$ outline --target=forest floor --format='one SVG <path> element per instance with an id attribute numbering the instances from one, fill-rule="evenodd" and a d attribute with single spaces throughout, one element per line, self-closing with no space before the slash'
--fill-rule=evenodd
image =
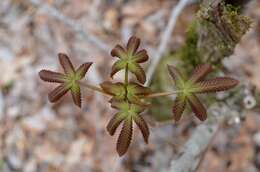
<path id="1" fill-rule="evenodd" d="M 118 133 L 112 138 L 105 129 L 108 121 L 114 112 L 107 103 L 108 99 L 97 93 L 86 90 L 82 91 L 83 95 L 83 108 L 81 109 L 73 105 L 70 94 L 57 104 L 50 104 L 47 99 L 48 92 L 55 87 L 51 84 L 43 83 L 38 76 L 38 72 L 43 69 L 61 70 L 57 56 L 60 51 L 69 54 L 75 65 L 90 61 L 95 62 L 87 74 L 86 81 L 96 84 L 106 80 L 111 80 L 110 75 L 111 66 L 115 59 L 110 56 L 110 50 L 116 43 L 125 43 L 132 34 L 142 38 L 141 46 L 147 49 L 150 55 L 156 51 L 161 35 L 165 28 L 172 8 L 177 4 L 177 0 L 136 0 L 130 1 L 124 0 L 72 0 L 47 0 L 43 2 L 68 18 L 81 25 L 85 36 L 78 30 L 77 25 L 73 27 L 58 19 L 43 6 L 35 6 L 30 2 L 34 0 L 5 0 L 0 2 L 0 128 L 0 172 L 11 172 L 15 171 L 28 172 L 105 172 L 109 171 L 116 172 L 157 172 L 169 165 L 171 159 L 176 158 L 177 154 L 194 129 L 192 121 L 184 121 L 177 125 L 168 123 L 159 127 L 151 127 L 150 143 L 146 145 L 141 136 L 140 132 L 136 129 L 130 148 L 124 158 L 119 158 L 116 151 L 116 142 Z M 246 111 L 246 119 L 239 124 L 221 126 L 199 168 L 198 172 L 255 172 L 260 171 L 260 109 Z M 252 27 L 237 46 L 234 53 L 226 62 L 233 73 L 245 74 L 247 81 L 255 85 L 256 89 L 260 91 L 260 1 L 252 0 L 242 12 L 252 18 L 253 23 Z M 185 32 L 188 26 L 194 18 L 199 5 L 195 3 L 188 5 L 181 13 L 178 19 L 168 47 L 168 52 L 173 52 L 179 49 L 185 42 Z M 116 80 L 122 79 L 123 75 L 117 74 Z M 96 39 L 101 40 L 101 44 L 97 43 Z"/>

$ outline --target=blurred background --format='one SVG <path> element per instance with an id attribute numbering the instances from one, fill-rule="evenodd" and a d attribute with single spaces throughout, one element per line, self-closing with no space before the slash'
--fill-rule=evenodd
<path id="1" fill-rule="evenodd" d="M 0 0 L 0 7 L 0 148 L 0 172 L 108 172 L 156 172 L 164 170 L 170 165 L 172 160 L 177 158 L 180 152 L 185 151 L 184 144 L 189 138 L 198 122 L 189 120 L 190 116 L 177 124 L 173 124 L 172 121 L 157 124 L 146 114 L 151 127 L 150 143 L 146 146 L 139 131 L 135 129 L 133 140 L 127 154 L 121 158 L 116 153 L 116 142 L 118 133 L 112 138 L 105 130 L 106 125 L 114 112 L 107 103 L 108 98 L 87 89 L 82 90 L 83 98 L 83 108 L 80 109 L 73 104 L 69 94 L 61 101 L 55 104 L 48 103 L 47 94 L 54 88 L 54 84 L 43 83 L 38 76 L 40 69 L 61 70 L 57 57 L 58 52 L 67 53 L 76 67 L 83 62 L 94 62 L 86 76 L 87 83 L 98 84 L 106 80 L 111 80 L 110 75 L 111 66 L 115 60 L 110 55 L 111 48 L 118 43 L 125 43 L 132 34 L 142 38 L 141 47 L 147 49 L 151 59 L 156 54 L 173 9 L 181 2 L 177 0 L 33 0 Z M 257 103 L 253 109 L 245 111 L 245 118 L 234 123 L 221 126 L 216 134 L 198 169 L 199 172 L 260 172 L 260 111 Z M 236 47 L 234 53 L 227 61 L 230 71 L 239 79 L 241 75 L 256 90 L 260 90 L 260 0 L 252 0 L 243 6 L 242 13 L 251 18 L 253 22 L 252 26 Z M 181 48 L 185 42 L 185 34 L 188 26 L 196 16 L 199 6 L 199 1 L 190 1 L 184 3 L 175 20 L 176 24 L 167 44 L 164 54 L 170 54 Z M 119 73 L 114 79 L 121 80 L 123 75 Z M 143 65 L 148 69 L 149 65 Z"/>

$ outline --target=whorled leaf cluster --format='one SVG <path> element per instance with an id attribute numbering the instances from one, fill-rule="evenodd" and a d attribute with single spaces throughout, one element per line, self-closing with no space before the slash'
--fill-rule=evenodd
<path id="1" fill-rule="evenodd" d="M 117 151 L 120 156 L 125 154 L 131 142 L 133 130 L 133 122 L 137 125 L 141 131 L 145 142 L 148 143 L 149 137 L 149 128 L 141 114 L 143 112 L 151 105 L 146 101 L 150 98 L 177 94 L 177 97 L 173 104 L 173 117 L 175 121 L 179 121 L 184 110 L 185 110 L 186 104 L 190 105 L 192 110 L 198 119 L 202 121 L 207 120 L 207 113 L 205 108 L 197 96 L 197 94 L 224 91 L 234 87 L 238 84 L 238 81 L 229 77 L 219 77 L 211 79 L 205 79 L 206 75 L 212 71 L 210 64 L 201 64 L 195 68 L 191 76 L 187 78 L 174 66 L 168 65 L 169 74 L 171 75 L 174 81 L 175 90 L 169 92 L 155 93 L 149 88 L 144 86 L 146 79 L 144 70 L 139 64 L 148 61 L 148 55 L 146 49 L 138 50 L 140 43 L 140 39 L 134 36 L 132 36 L 125 47 L 117 45 L 111 50 L 111 55 L 119 59 L 113 64 L 110 76 L 113 77 L 119 70 L 124 70 L 125 74 L 124 82 L 114 82 L 106 81 L 100 84 L 100 87 L 84 84 L 81 82 L 92 63 L 88 62 L 83 64 L 76 70 L 74 68 L 67 55 L 59 53 L 59 57 L 60 63 L 64 70 L 64 74 L 45 70 L 40 71 L 39 76 L 43 81 L 60 83 L 59 86 L 49 93 L 49 100 L 52 102 L 56 102 L 69 91 L 71 91 L 74 103 L 81 108 L 81 94 L 80 87 L 84 86 L 95 91 L 98 91 L 111 96 L 110 103 L 112 108 L 116 109 L 117 111 L 113 116 L 106 127 L 109 134 L 113 136 L 121 123 L 122 123 L 122 128 L 117 141 Z M 133 73 L 138 81 L 129 81 L 129 73 Z"/>
<path id="2" fill-rule="evenodd" d="M 92 65 L 92 62 L 88 62 L 83 64 L 76 70 L 74 68 L 69 58 L 66 54 L 60 53 L 58 55 L 60 63 L 64 70 L 64 74 L 47 70 L 41 70 L 39 73 L 40 78 L 45 81 L 49 82 L 60 83 L 60 85 L 53 90 L 53 91 L 49 93 L 48 97 L 50 101 L 51 102 L 55 102 L 57 101 L 70 90 L 73 98 L 74 103 L 78 106 L 81 107 L 81 92 L 79 83 L 76 81 L 83 79 L 90 66 Z"/>

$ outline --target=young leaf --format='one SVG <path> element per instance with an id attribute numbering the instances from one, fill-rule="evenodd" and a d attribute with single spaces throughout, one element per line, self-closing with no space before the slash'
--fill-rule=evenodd
<path id="1" fill-rule="evenodd" d="M 121 123 L 126 117 L 123 113 L 116 113 L 109 122 L 106 128 L 107 128 L 107 130 L 111 136 L 113 136 L 116 130 Z"/>
<path id="2" fill-rule="evenodd" d="M 126 88 L 127 92 L 127 99 L 132 103 L 137 104 L 143 106 L 147 106 L 147 103 L 143 102 L 141 98 L 139 97 L 142 97 L 151 93 L 151 90 L 147 87 L 142 86 L 136 83 L 135 83 L 131 82 L 133 83 L 128 84 Z"/>
<path id="3" fill-rule="evenodd" d="M 211 92 L 224 91 L 234 87 L 238 84 L 238 81 L 232 78 L 226 77 L 217 77 L 215 78 L 206 80 L 196 83 L 196 87 L 199 89 L 195 92 L 198 93 L 207 93 Z"/>
<path id="4" fill-rule="evenodd" d="M 126 121 L 125 119 L 122 129 L 118 138 L 117 145 L 117 151 L 119 155 L 120 156 L 124 155 L 126 152 L 130 144 L 132 137 L 133 130 L 132 127 L 132 117 L 128 117 Z"/>
<path id="5" fill-rule="evenodd" d="M 207 118 L 207 113 L 205 108 L 200 101 L 196 95 L 191 93 L 187 98 L 189 103 L 191 107 L 193 112 L 195 113 L 196 117 L 202 121 L 206 120 Z"/>
<path id="6" fill-rule="evenodd" d="M 112 99 L 120 101 L 118 100 L 124 100 L 126 96 L 126 90 L 124 84 L 119 82 L 115 83 L 109 82 L 110 81 L 106 81 L 100 84 L 100 85 L 104 92 L 107 92 L 105 93 L 112 95 L 113 97 Z"/>
<path id="7" fill-rule="evenodd" d="M 66 54 L 62 53 L 59 53 L 58 55 L 60 63 L 63 68 L 65 73 L 68 74 L 72 74 L 76 71 L 75 70 L 69 58 Z"/>
<path id="8" fill-rule="evenodd" d="M 174 105 L 172 110 L 174 115 L 174 119 L 175 121 L 179 121 L 183 112 L 184 112 L 186 104 L 186 98 L 182 95 L 178 95 L 176 99 L 175 100 Z"/>
<path id="9" fill-rule="evenodd" d="M 146 50 L 143 50 L 137 51 L 140 44 L 140 39 L 136 37 L 132 36 L 128 41 L 126 48 L 124 48 L 120 45 L 116 45 L 114 49 L 112 49 L 111 54 L 113 57 L 117 57 L 120 59 L 116 61 L 112 67 L 111 76 L 112 77 L 120 70 L 128 68 L 130 72 L 132 72 L 136 77 L 139 82 L 143 84 L 146 80 L 145 72 L 139 64 L 147 61 L 149 57 L 148 56 Z"/>
<path id="10" fill-rule="evenodd" d="M 133 54 L 136 52 L 140 44 L 140 39 L 136 37 L 132 36 L 129 40 L 127 44 L 127 53 L 132 55 Z"/>
<path id="11" fill-rule="evenodd" d="M 146 62 L 149 58 L 148 54 L 147 56 L 147 51 L 143 49 L 144 50 L 141 50 L 137 53 L 136 54 L 133 59 L 134 61 L 134 62 L 138 63 L 142 63 Z"/>
<path id="12" fill-rule="evenodd" d="M 113 64 L 112 69 L 110 76 L 113 77 L 115 73 L 116 73 L 121 70 L 126 68 L 127 64 L 127 62 L 123 60 L 118 60 L 120 61 L 117 61 Z"/>
<path id="13" fill-rule="evenodd" d="M 111 103 L 113 108 L 117 109 L 118 111 L 112 118 L 109 122 L 107 126 L 107 131 L 108 131 L 110 135 L 114 135 L 115 132 L 119 125 L 123 122 L 123 126 L 118 139 L 117 146 L 117 151 L 120 157 L 121 156 L 127 151 L 127 150 L 130 144 L 132 137 L 132 125 L 133 121 L 135 122 L 141 131 L 144 139 L 146 143 L 148 143 L 149 135 L 149 129 L 147 124 L 140 114 L 144 111 L 144 107 L 134 104 L 130 104 L 129 102 L 125 101 L 112 101 Z"/>
<path id="14" fill-rule="evenodd" d="M 168 64 L 168 69 L 170 74 L 175 82 L 176 89 L 180 92 L 177 97 L 174 103 L 173 108 L 174 117 L 175 121 L 179 121 L 184 110 L 187 102 L 190 104 L 192 110 L 195 114 L 197 118 L 203 121 L 207 119 L 207 113 L 205 108 L 195 94 L 212 92 L 223 91 L 230 89 L 236 86 L 239 82 L 236 80 L 232 78 L 226 77 L 219 77 L 211 79 L 204 80 L 204 79 L 208 73 L 212 71 L 211 65 L 207 64 L 203 64 L 198 66 L 194 69 L 194 70 L 190 78 L 189 79 L 185 79 L 181 74 L 176 67 L 169 65 Z"/>
<path id="15" fill-rule="evenodd" d="M 145 142 L 148 144 L 149 134 L 150 134 L 148 126 L 144 119 L 139 115 L 137 115 L 133 117 L 135 122 L 141 131 L 142 134 Z"/>
<path id="16" fill-rule="evenodd" d="M 212 69 L 211 65 L 207 64 L 200 64 L 202 65 L 198 65 L 194 70 L 189 80 L 194 83 L 199 81 L 203 79 L 204 79 L 204 77 L 212 71 Z"/>
<path id="17" fill-rule="evenodd" d="M 142 98 L 143 96 L 151 93 L 151 90 L 148 88 L 133 82 L 129 83 L 126 87 L 124 84 L 119 82 L 115 83 L 109 82 L 107 81 L 100 84 L 100 85 L 104 92 L 113 96 L 111 100 L 112 102 L 113 100 L 122 101 L 127 100 L 132 103 L 141 105 L 146 106 L 147 104 L 142 101 Z"/>
<path id="18" fill-rule="evenodd" d="M 111 56 L 116 57 L 123 59 L 126 59 L 127 57 L 127 53 L 125 49 L 120 45 L 116 45 L 114 49 L 112 49 L 111 54 Z"/>
<path id="19" fill-rule="evenodd" d="M 40 78 L 44 81 L 49 82 L 64 83 L 66 80 L 66 75 L 60 73 L 47 70 L 41 70 L 39 73 Z"/>
<path id="20" fill-rule="evenodd" d="M 57 87 L 52 91 L 48 94 L 49 101 L 51 102 L 55 102 L 57 101 L 64 95 L 69 91 L 69 87 L 67 87 L 64 83 L 62 84 Z"/>
<path id="21" fill-rule="evenodd" d="M 59 83 L 61 84 L 48 94 L 48 97 L 50 101 L 51 102 L 55 102 L 59 100 L 62 97 L 70 90 L 73 98 L 74 103 L 79 107 L 81 107 L 81 95 L 80 86 L 78 82 L 79 81 L 84 78 L 85 75 L 89 68 L 92 64 L 92 62 L 85 63 L 80 66 L 77 70 L 75 70 L 69 58 L 66 54 L 60 53 L 58 55 L 60 63 L 64 70 L 64 74 L 47 70 L 42 70 L 39 72 L 39 76 L 43 81 Z"/>
<path id="22" fill-rule="evenodd" d="M 170 75 L 174 81 L 174 82 L 177 88 L 178 87 L 182 87 L 182 86 L 185 81 L 184 76 L 182 76 L 182 75 L 176 67 L 168 65 L 168 70 Z"/>
<path id="23" fill-rule="evenodd" d="M 79 107 L 81 107 L 81 92 L 79 84 L 73 84 L 71 88 L 71 93 L 73 100 L 74 104 L 78 106 Z"/>
<path id="24" fill-rule="evenodd" d="M 144 70 L 142 68 L 138 63 L 132 62 L 133 63 L 128 63 L 128 67 L 129 71 L 133 73 L 133 75 L 134 73 L 137 79 L 140 83 L 144 84 L 146 80 L 146 76 Z"/>

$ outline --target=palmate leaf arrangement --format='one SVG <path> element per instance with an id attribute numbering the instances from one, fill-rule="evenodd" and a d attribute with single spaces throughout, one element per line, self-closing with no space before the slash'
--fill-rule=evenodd
<path id="1" fill-rule="evenodd" d="M 120 45 L 116 45 L 111 52 L 111 56 L 119 58 L 112 67 L 111 78 L 120 70 L 124 70 L 125 74 L 125 78 L 124 82 L 118 82 L 114 83 L 107 81 L 100 84 L 100 88 L 81 81 L 92 64 L 92 62 L 85 63 L 75 70 L 68 56 L 62 53 L 58 54 L 60 63 L 64 70 L 64 74 L 47 70 L 40 70 L 39 75 L 43 81 L 59 83 L 61 84 L 48 94 L 49 102 L 56 102 L 69 91 L 71 92 L 74 103 L 81 108 L 81 87 L 83 86 L 102 93 L 111 96 L 109 103 L 111 103 L 111 107 L 117 110 L 117 112 L 111 119 L 106 127 L 109 134 L 113 136 L 116 130 L 122 122 L 122 128 L 117 141 L 117 151 L 120 157 L 126 153 L 132 139 L 133 127 L 133 122 L 137 125 L 141 131 L 145 142 L 148 143 L 149 133 L 149 128 L 141 114 L 145 110 L 149 107 L 147 100 L 151 98 L 163 96 L 168 96 L 173 94 L 177 94 L 177 97 L 174 102 L 172 110 L 174 120 L 179 121 L 188 103 L 198 119 L 202 121 L 207 120 L 207 113 L 205 108 L 197 96 L 197 94 L 214 92 L 227 90 L 236 86 L 239 82 L 233 78 L 227 77 L 218 77 L 210 79 L 205 79 L 206 75 L 212 71 L 212 67 L 208 64 L 202 64 L 197 66 L 189 78 L 187 78 L 181 74 L 177 68 L 171 65 L 168 65 L 168 71 L 174 81 L 174 85 L 176 89 L 171 92 L 154 93 L 150 88 L 143 86 L 146 80 L 146 76 L 144 71 L 140 64 L 146 62 L 148 59 L 148 53 L 143 49 L 138 51 L 140 43 L 140 39 L 134 36 L 129 39 L 125 49 Z M 129 82 L 129 73 L 134 74 L 138 82 Z"/>

